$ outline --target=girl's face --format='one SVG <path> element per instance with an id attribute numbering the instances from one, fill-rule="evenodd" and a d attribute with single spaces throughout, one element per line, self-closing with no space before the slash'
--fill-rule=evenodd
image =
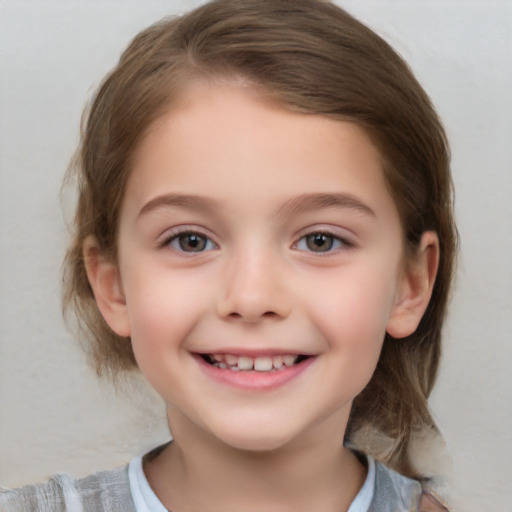
<path id="1" fill-rule="evenodd" d="M 268 450 L 335 432 L 340 440 L 355 396 L 365 387 L 375 369 L 387 327 L 399 314 L 407 288 L 403 270 L 403 236 L 398 212 L 385 184 L 378 152 L 358 126 L 317 116 L 296 114 L 264 101 L 251 87 L 197 84 L 189 89 L 180 105 L 154 124 L 136 153 L 121 212 L 118 273 L 113 274 L 111 308 L 102 308 L 106 319 L 119 335 L 130 336 L 140 369 L 167 403 L 170 420 L 242 449 Z"/>

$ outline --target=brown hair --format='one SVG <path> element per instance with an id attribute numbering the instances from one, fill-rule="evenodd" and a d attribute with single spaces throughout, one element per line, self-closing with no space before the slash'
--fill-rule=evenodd
<path id="1" fill-rule="evenodd" d="M 363 127 L 380 151 L 386 179 L 401 216 L 408 248 L 413 251 L 424 231 L 435 230 L 440 240 L 440 264 L 431 300 L 417 331 L 405 339 L 385 339 L 381 357 L 370 383 L 355 400 L 347 432 L 348 441 L 358 431 L 370 427 L 394 440 L 385 462 L 404 473 L 412 474 L 407 459 L 407 449 L 413 431 L 425 425 L 436 428 L 426 403 L 436 377 L 440 354 L 441 331 L 451 283 L 457 243 L 452 207 L 452 186 L 449 168 L 449 151 L 444 130 L 428 97 L 400 56 L 379 36 L 334 4 L 317 0 L 217 0 L 180 17 L 165 19 L 140 33 L 123 54 L 118 64 L 102 84 L 84 118 L 82 141 L 69 172 L 78 179 L 79 199 L 76 212 L 74 237 L 65 262 L 64 307 L 75 311 L 87 343 L 88 351 L 98 373 L 114 375 L 137 366 L 130 343 L 112 332 L 99 313 L 85 272 L 82 250 L 85 237 L 94 234 L 104 254 L 115 261 L 119 210 L 130 168 L 130 159 L 150 124 L 166 111 L 184 86 L 196 77 L 241 78 L 260 87 L 283 107 L 296 111 L 352 121 Z"/>

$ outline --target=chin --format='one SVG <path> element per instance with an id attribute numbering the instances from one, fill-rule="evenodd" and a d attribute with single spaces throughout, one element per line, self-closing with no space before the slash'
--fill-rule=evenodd
<path id="1" fill-rule="evenodd" d="M 270 452 L 279 450 L 291 442 L 293 436 L 289 434 L 275 432 L 275 429 L 255 428 L 253 427 L 249 429 L 238 428 L 237 431 L 218 433 L 217 438 L 229 446 L 240 451 L 253 452 Z"/>
<path id="2" fill-rule="evenodd" d="M 259 438 L 261 439 L 240 440 L 239 442 L 231 443 L 231 445 L 239 450 L 250 452 L 271 452 L 276 451 L 283 447 L 286 443 L 279 439 Z"/>

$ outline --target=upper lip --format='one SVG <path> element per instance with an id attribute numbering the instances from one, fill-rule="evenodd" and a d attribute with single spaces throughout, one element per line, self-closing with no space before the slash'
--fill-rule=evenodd
<path id="1" fill-rule="evenodd" d="M 260 349 L 254 348 L 239 348 L 223 348 L 203 350 L 193 350 L 194 353 L 205 355 L 212 355 L 216 354 L 225 355 L 227 354 L 242 357 L 242 356 L 254 358 L 261 357 L 269 357 L 291 355 L 313 356 L 317 354 L 306 351 L 297 350 L 296 348 L 292 349 L 287 349 L 265 348 Z"/>

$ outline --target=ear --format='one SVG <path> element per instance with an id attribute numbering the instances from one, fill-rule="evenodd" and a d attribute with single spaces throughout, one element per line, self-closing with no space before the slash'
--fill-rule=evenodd
<path id="1" fill-rule="evenodd" d="M 93 292 L 98 307 L 103 317 L 112 330 L 118 335 L 124 337 L 129 337 L 131 333 L 128 311 L 122 286 L 121 279 L 117 266 L 103 255 L 98 243 L 95 237 L 90 236 L 85 241 L 83 247 L 83 253 L 88 280 Z"/>
<path id="2" fill-rule="evenodd" d="M 405 267 L 399 281 L 394 304 L 387 326 L 387 333 L 394 338 L 401 338 L 411 335 L 416 329 L 430 301 L 439 263 L 439 242 L 437 234 L 431 230 L 423 233 L 417 252 L 405 262 Z"/>

